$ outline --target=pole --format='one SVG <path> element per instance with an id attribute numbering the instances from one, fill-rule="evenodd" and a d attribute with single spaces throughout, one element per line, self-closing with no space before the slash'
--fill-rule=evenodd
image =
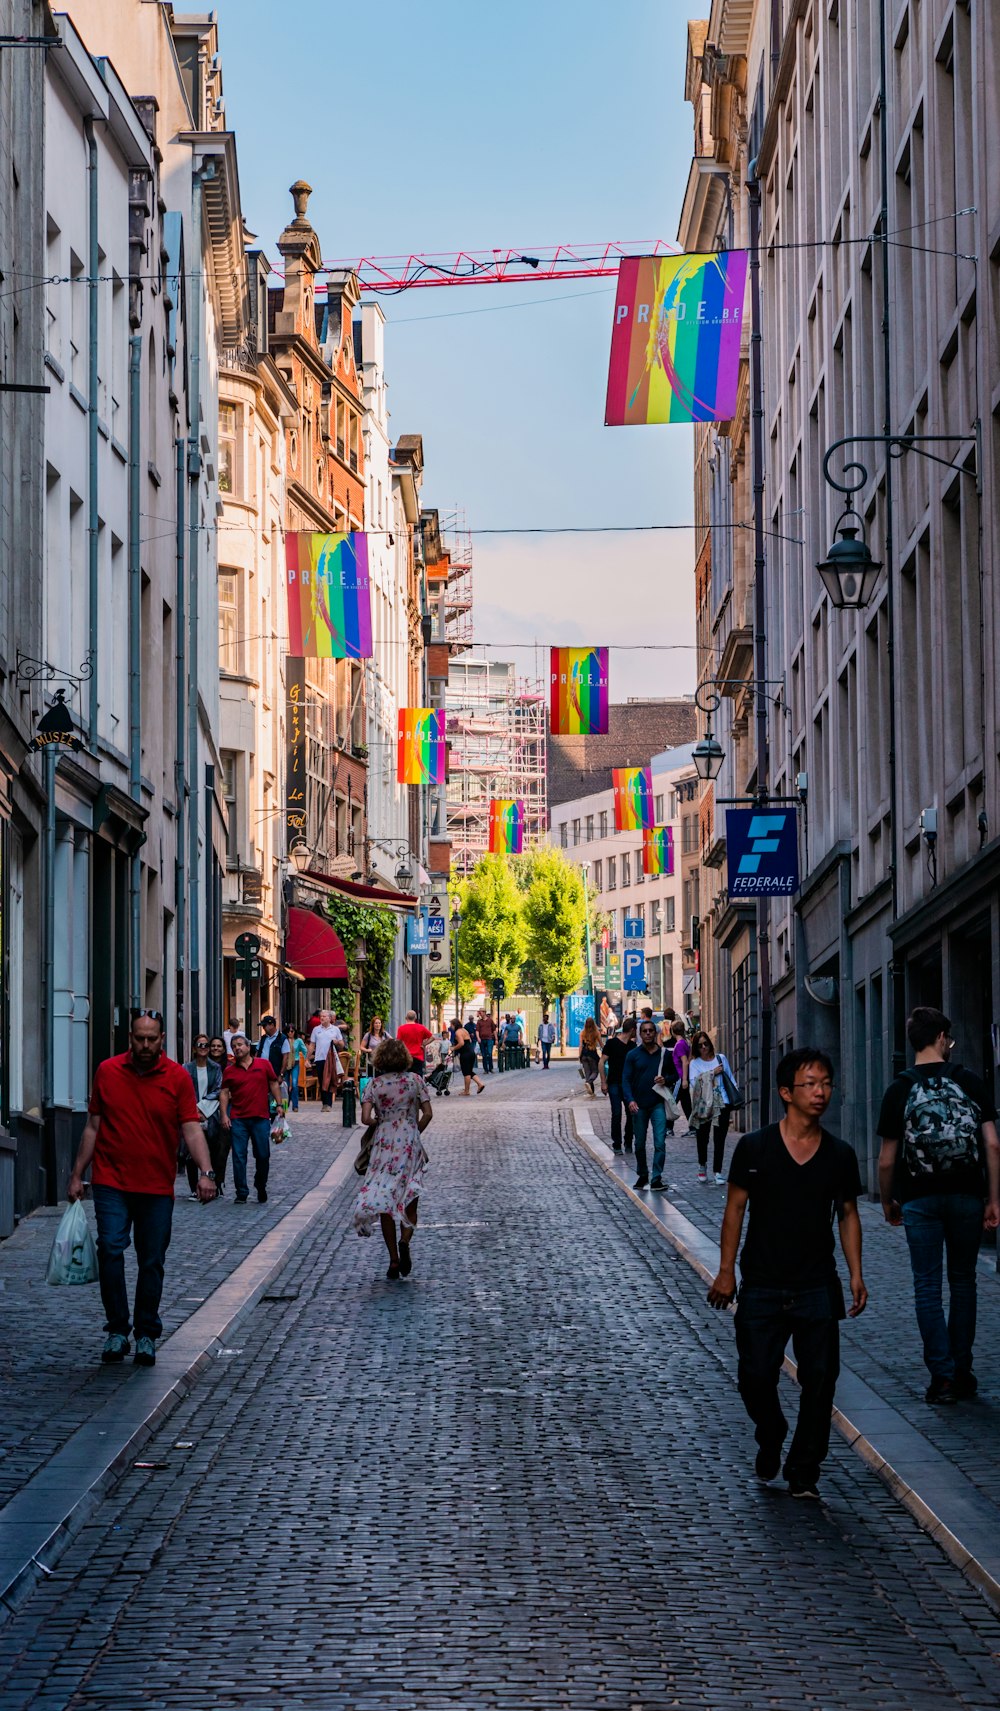
<path id="1" fill-rule="evenodd" d="M 141 742 L 142 636 L 141 497 L 140 460 L 142 335 L 137 333 L 130 336 L 128 378 L 129 400 L 129 463 L 128 644 L 129 792 L 134 803 L 141 806 Z M 144 1001 L 144 982 L 141 969 L 142 911 L 141 858 L 138 845 L 129 854 L 130 948 L 129 953 L 130 1006 L 138 1009 Z"/>
<path id="2" fill-rule="evenodd" d="M 454 933 L 455 982 L 455 1005 L 456 1025 L 459 1021 L 460 1011 L 459 947 L 459 929 L 456 925 Z"/>
<path id="3" fill-rule="evenodd" d="M 754 634 L 755 720 L 758 800 L 763 807 L 768 801 L 769 762 L 767 686 L 767 639 L 766 562 L 764 526 L 764 424 L 759 236 L 761 201 L 760 185 L 754 160 L 748 170 L 751 304 L 750 372 L 751 391 L 753 510 L 755 558 L 754 581 Z M 769 1121 L 771 1096 L 772 1014 L 769 926 L 769 899 L 760 896 L 757 900 L 760 1086 L 759 1091 L 759 1120 L 761 1127 Z"/>

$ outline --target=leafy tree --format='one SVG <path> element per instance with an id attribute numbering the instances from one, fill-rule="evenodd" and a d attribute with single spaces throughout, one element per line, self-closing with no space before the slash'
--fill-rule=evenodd
<path id="1" fill-rule="evenodd" d="M 370 1017 L 378 1013 L 388 1026 L 391 998 L 391 967 L 395 952 L 398 922 L 394 911 L 381 905 L 362 904 L 338 894 L 326 900 L 325 910 L 343 944 L 348 966 L 347 987 L 351 997 L 351 1007 L 360 982 L 362 1029 L 366 1027 Z M 366 940 L 367 960 L 360 966 L 354 962 L 354 951 L 358 938 Z M 360 1042 L 351 1041 L 355 1051 Z"/>
<path id="2" fill-rule="evenodd" d="M 532 852 L 531 878 L 524 905 L 528 956 L 537 973 L 537 987 L 544 1000 L 556 997 L 563 999 L 579 985 L 586 972 L 583 952 L 586 926 L 586 902 L 583 882 L 579 869 L 557 848 L 539 848 Z"/>
<path id="3" fill-rule="evenodd" d="M 439 1026 L 443 1026 L 443 1016 L 445 1005 L 454 1003 L 455 989 L 454 974 L 433 976 L 431 982 L 431 1004 Z M 474 996 L 474 982 L 472 974 L 464 969 L 460 960 L 459 971 L 459 995 L 463 1009 Z"/>
<path id="4" fill-rule="evenodd" d="M 525 952 L 525 934 L 522 899 L 508 859 L 498 855 L 485 855 L 458 892 L 462 921 L 458 945 L 460 969 L 467 969 L 470 976 L 485 981 L 488 989 L 493 980 L 502 979 L 509 991 L 515 991 Z"/>

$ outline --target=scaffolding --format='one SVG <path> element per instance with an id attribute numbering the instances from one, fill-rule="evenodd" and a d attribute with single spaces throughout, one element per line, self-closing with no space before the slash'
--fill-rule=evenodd
<path id="1" fill-rule="evenodd" d="M 525 846 L 541 841 L 547 829 L 546 703 L 542 684 L 519 680 L 513 663 L 466 655 L 450 661 L 446 698 L 449 759 L 447 817 L 453 874 L 466 876 L 488 850 L 489 806 L 492 798 L 522 800 L 525 808 Z"/>
<path id="2" fill-rule="evenodd" d="M 448 574 L 444 594 L 445 636 L 448 642 L 463 647 L 471 644 L 473 635 L 473 594 L 472 537 L 468 529 L 464 510 L 458 508 L 444 515 L 441 520 L 444 554 L 448 562 Z"/>

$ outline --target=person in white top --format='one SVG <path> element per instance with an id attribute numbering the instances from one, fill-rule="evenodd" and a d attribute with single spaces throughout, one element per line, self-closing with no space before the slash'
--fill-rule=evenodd
<path id="1" fill-rule="evenodd" d="M 344 1043 L 342 1032 L 335 1024 L 333 1012 L 321 1009 L 318 1024 L 313 1029 L 310 1037 L 309 1058 L 316 1066 L 320 1081 L 322 1108 L 327 1111 L 332 1110 L 334 1095 L 341 1078 L 342 1068 L 337 1048 L 342 1047 Z"/>
<path id="2" fill-rule="evenodd" d="M 692 1106 L 692 1123 L 695 1128 L 699 1164 L 698 1181 L 706 1182 L 709 1134 L 714 1130 L 713 1145 L 713 1166 L 716 1185 L 725 1185 L 722 1170 L 725 1142 L 731 1115 L 731 1102 L 725 1078 L 735 1087 L 735 1078 L 725 1054 L 717 1054 L 712 1040 L 706 1032 L 699 1032 L 693 1040 L 689 1071 L 689 1082 Z"/>
<path id="3" fill-rule="evenodd" d="M 224 1041 L 228 1062 L 234 1062 L 234 1055 L 232 1049 L 232 1038 L 234 1034 L 239 1034 L 244 1031 L 237 1017 L 230 1017 L 228 1029 L 224 1030 L 222 1037 Z"/>

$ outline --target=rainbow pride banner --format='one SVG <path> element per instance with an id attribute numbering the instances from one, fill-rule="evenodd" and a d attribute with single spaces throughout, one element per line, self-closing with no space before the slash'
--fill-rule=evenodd
<path id="1" fill-rule="evenodd" d="M 610 360 L 605 425 L 631 425 L 725 421 L 735 413 L 748 258 L 744 250 L 704 255 L 623 258 L 620 263 Z"/>
<path id="2" fill-rule="evenodd" d="M 674 872 L 674 852 L 673 829 L 668 827 L 653 827 L 643 829 L 642 846 L 643 872 L 646 877 L 671 876 Z"/>
<path id="3" fill-rule="evenodd" d="M 524 835 L 524 802 L 520 800 L 500 799 L 491 799 L 489 807 L 489 852 L 497 854 L 522 854 Z"/>
<path id="4" fill-rule="evenodd" d="M 446 766 L 445 709 L 412 708 L 398 710 L 397 780 L 400 784 L 435 785 L 444 782 Z"/>
<path id="5" fill-rule="evenodd" d="M 649 767 L 612 768 L 615 818 L 615 831 L 630 831 L 653 827 L 654 821 L 651 771 Z"/>
<path id="6" fill-rule="evenodd" d="M 360 659 L 373 657 L 367 535 L 362 532 L 326 534 L 294 531 L 285 535 L 290 657 L 319 659 Z"/>
<path id="7" fill-rule="evenodd" d="M 550 651 L 550 730 L 555 735 L 588 735 L 607 734 L 609 714 L 609 648 L 584 648 L 552 647 Z"/>

